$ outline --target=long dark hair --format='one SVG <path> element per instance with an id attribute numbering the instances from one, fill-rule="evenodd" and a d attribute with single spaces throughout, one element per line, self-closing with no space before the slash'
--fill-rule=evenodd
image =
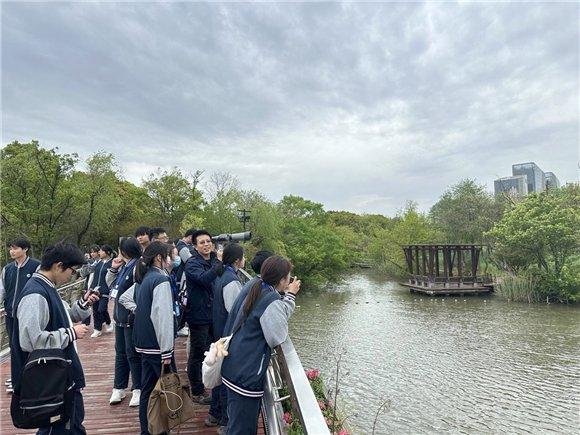
<path id="1" fill-rule="evenodd" d="M 168 244 L 159 241 L 155 241 L 148 246 L 145 250 L 137 265 L 135 275 L 135 281 L 140 284 L 141 284 L 145 275 L 153 265 L 155 258 L 160 255 L 164 259 L 171 254 L 172 246 Z"/>
<path id="2" fill-rule="evenodd" d="M 244 251 L 243 247 L 236 243 L 230 243 L 224 248 L 222 260 L 223 264 L 226 266 L 232 265 L 235 261 L 240 260 L 244 257 Z"/>
<path id="3" fill-rule="evenodd" d="M 122 255 L 126 258 L 132 258 L 130 259 L 139 258 L 142 254 L 141 246 L 138 242 L 135 237 L 127 237 L 122 239 L 119 245 L 119 249 Z"/>
<path id="4" fill-rule="evenodd" d="M 281 256 L 275 255 L 266 259 L 263 264 L 260 272 L 261 278 L 254 283 L 246 299 L 244 306 L 244 313 L 246 317 L 250 314 L 256 302 L 260 296 L 262 291 L 262 284 L 264 283 L 273 287 L 279 284 L 279 282 L 289 274 L 293 268 L 292 262 Z"/>
<path id="5" fill-rule="evenodd" d="M 114 257 L 116 254 L 113 248 L 109 245 L 105 244 L 100 246 L 100 250 L 104 251 L 109 257 Z"/>

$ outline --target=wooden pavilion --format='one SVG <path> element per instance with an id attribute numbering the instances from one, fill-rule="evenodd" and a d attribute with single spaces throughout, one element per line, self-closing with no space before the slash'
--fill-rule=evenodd
<path id="1" fill-rule="evenodd" d="M 493 281 L 490 275 L 478 274 L 479 262 L 484 245 L 466 244 L 444 244 L 422 245 L 408 245 L 403 247 L 409 277 L 407 282 L 400 284 L 409 288 L 411 292 L 418 292 L 430 295 L 452 295 L 481 294 L 493 292 Z"/>

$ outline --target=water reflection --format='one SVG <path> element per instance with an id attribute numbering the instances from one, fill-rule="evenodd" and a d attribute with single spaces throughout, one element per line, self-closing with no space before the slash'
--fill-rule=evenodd
<path id="1" fill-rule="evenodd" d="M 345 361 L 351 375 L 343 380 L 342 395 L 347 409 L 359 415 L 349 418 L 359 433 L 370 433 L 377 409 L 383 399 L 389 399 L 393 405 L 378 419 L 377 433 L 427 433 L 442 432 L 465 433 L 543 433 L 547 431 L 562 433 L 577 433 L 579 429 L 580 350 L 580 310 L 572 306 L 511 304 L 489 297 L 432 298 L 414 294 L 375 273 L 361 273 L 350 277 L 346 282 L 321 293 L 303 293 L 298 298 L 299 307 L 291 322 L 291 335 L 305 366 L 320 367 L 328 379 L 338 347 L 346 349 Z"/>

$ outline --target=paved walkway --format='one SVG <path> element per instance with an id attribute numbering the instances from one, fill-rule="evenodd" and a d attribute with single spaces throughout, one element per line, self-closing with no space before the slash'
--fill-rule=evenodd
<path id="1" fill-rule="evenodd" d="M 108 405 L 113 383 L 114 363 L 114 333 L 109 333 L 95 339 L 87 338 L 78 341 L 77 346 L 84 369 L 87 387 L 83 390 L 83 394 L 86 414 L 84 423 L 88 434 L 135 434 L 139 433 L 138 407 L 129 407 L 130 392 L 121 404 L 113 406 Z M 195 404 L 197 413 L 193 419 L 182 425 L 180 434 L 213 434 L 217 433 L 217 428 L 206 428 L 203 423 L 208 413 L 209 406 Z M 16 429 L 12 424 L 10 414 L 10 395 L 4 392 L 3 387 L 0 396 L 0 434 L 31 434 L 36 432 Z M 187 359 L 186 354 L 186 338 L 179 337 L 176 342 L 176 360 L 179 371 L 184 371 Z M 10 375 L 10 367 L 9 356 L 0 361 L 0 379 L 2 388 L 4 382 Z"/>

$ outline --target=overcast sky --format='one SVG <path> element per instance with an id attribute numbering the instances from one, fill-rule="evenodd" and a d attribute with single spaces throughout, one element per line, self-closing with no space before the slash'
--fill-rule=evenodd
<path id="1" fill-rule="evenodd" d="M 116 154 L 127 179 L 137 183 L 157 167 L 207 171 L 226 170 L 237 176 L 244 188 L 257 189 L 276 201 L 286 194 L 295 194 L 323 203 L 325 208 L 392 215 L 409 200 L 415 200 L 426 211 L 449 186 L 469 176 L 492 190 L 494 178 L 511 175 L 511 164 L 533 160 L 545 171 L 554 171 L 562 182 L 577 180 L 580 143 L 579 46 L 580 9 L 578 3 L 486 3 L 247 4 L 143 3 L 2 3 L 2 142 L 38 140 L 45 147 L 59 146 L 63 152 L 77 152 L 83 159 L 100 149 Z"/>

